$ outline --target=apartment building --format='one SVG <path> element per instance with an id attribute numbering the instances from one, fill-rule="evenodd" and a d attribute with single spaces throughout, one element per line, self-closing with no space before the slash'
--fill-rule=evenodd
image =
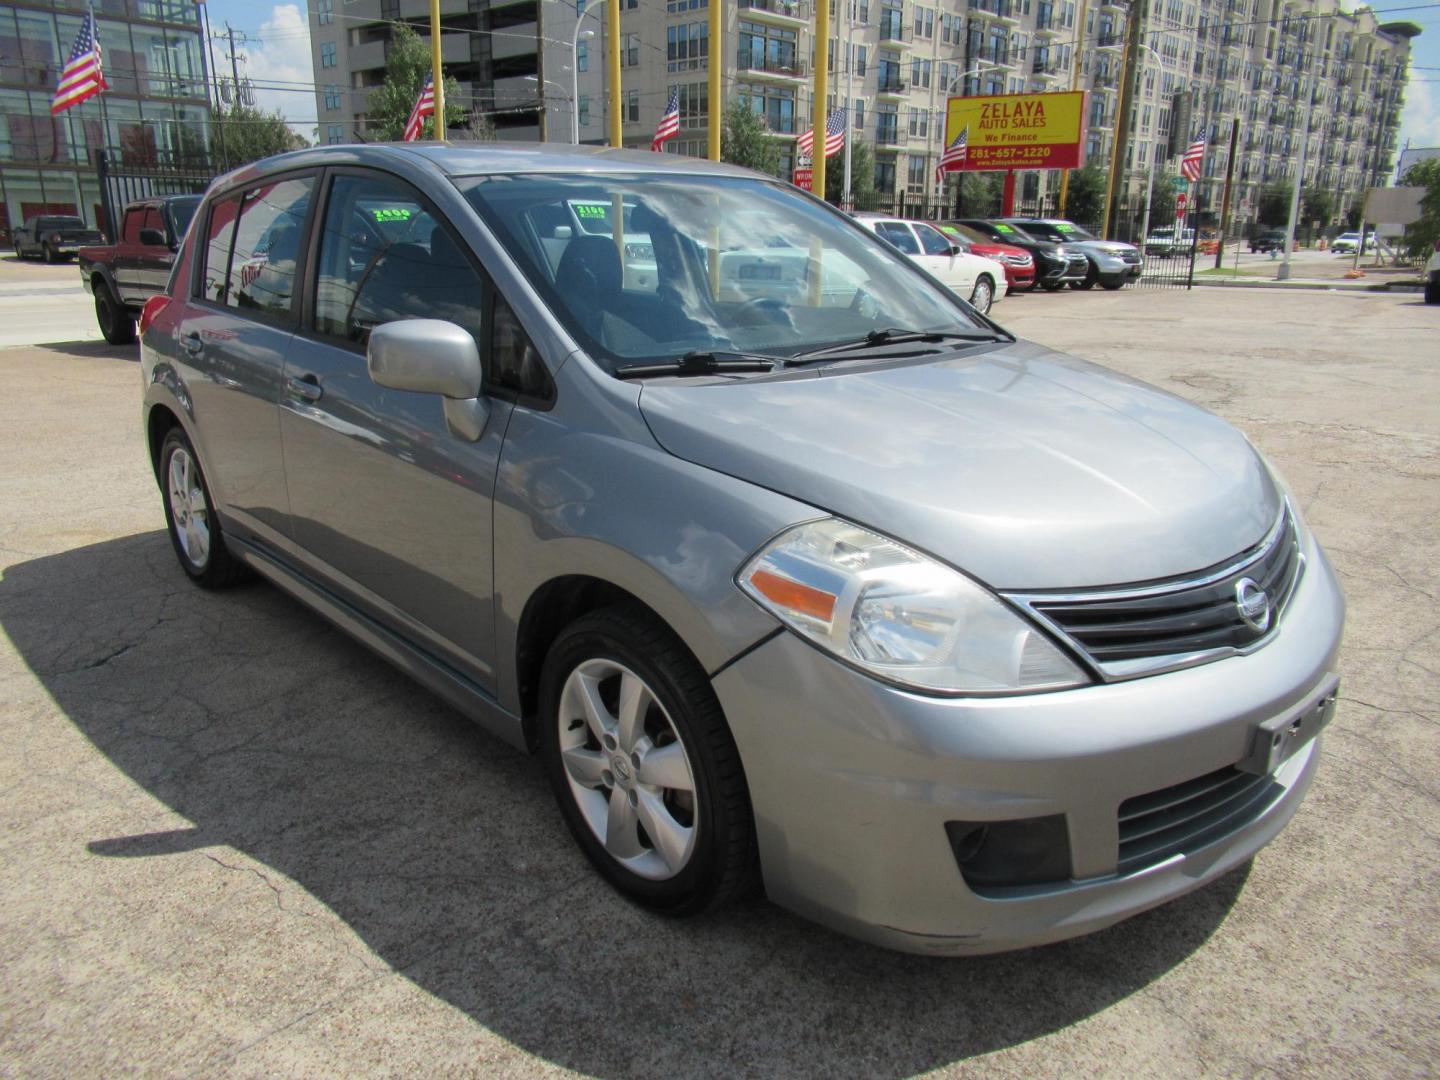
<path id="1" fill-rule="evenodd" d="M 1130 189 L 1139 189 L 1148 170 L 1175 169 L 1179 150 L 1203 121 L 1216 133 L 1202 184 L 1216 189 L 1225 172 L 1231 118 L 1241 119 L 1236 172 L 1240 204 L 1253 206 L 1264 182 L 1294 178 L 1308 108 L 1310 117 L 1304 182 L 1332 188 L 1344 201 L 1390 174 L 1415 23 L 1384 21 L 1366 7 L 1346 14 L 1335 0 L 1148 0 L 1138 41 L 1124 176 Z M 830 107 L 847 107 L 853 132 L 874 148 L 874 184 L 885 201 L 934 206 L 944 199 L 934 181 L 947 96 L 1086 89 L 1085 158 L 1108 167 L 1114 144 L 1131 3 L 1111 0 L 831 0 Z M 672 88 L 679 88 L 682 134 L 666 150 L 703 156 L 709 111 L 708 64 L 720 61 L 727 105 L 754 108 L 782 144 L 782 172 L 790 172 L 794 137 L 812 123 L 814 0 L 731 0 L 724 5 L 724 48 L 711 51 L 708 0 L 621 0 L 621 123 L 626 145 L 646 148 Z M 581 142 L 603 143 L 609 133 L 604 0 L 501 3 L 493 0 L 441 0 L 447 62 L 477 103 L 493 102 L 500 136 L 569 140 L 573 123 Z M 363 91 L 383 75 L 384 18 L 426 22 L 425 0 L 310 0 L 323 138 L 349 139 L 351 122 L 363 124 Z M 1058 173 L 1022 173 L 1018 190 L 1026 204 L 1052 205 Z"/>
<path id="2" fill-rule="evenodd" d="M 1231 118 L 1241 119 L 1236 165 L 1237 203 L 1253 207 L 1265 181 L 1294 179 L 1307 99 L 1312 103 L 1304 181 L 1336 191 L 1342 204 L 1367 186 L 1384 183 L 1394 156 L 1411 39 L 1421 28 L 1411 23 L 1383 22 L 1367 8 L 1345 14 L 1335 0 L 1151 0 L 1140 34 L 1125 169 L 1128 186 L 1138 190 L 1147 170 L 1173 170 L 1193 130 L 1204 122 L 1215 132 L 1202 186 L 1218 187 L 1225 174 Z M 832 2 L 831 106 L 849 106 L 852 130 L 875 148 L 875 187 L 889 201 L 932 206 L 944 200 L 935 187 L 934 168 L 942 147 L 946 96 L 1086 89 L 1085 158 L 1108 167 L 1113 149 L 1131 4 L 1101 0 L 973 0 L 849 0 L 849 25 Z M 666 149 L 703 155 L 708 106 L 706 83 L 709 55 L 707 0 L 622 0 L 624 128 L 627 145 L 645 146 L 673 85 L 681 87 L 682 136 Z M 810 0 L 740 0 L 726 6 L 723 80 L 728 98 L 756 109 L 786 146 L 784 170 L 793 164 L 787 145 L 811 124 L 814 10 Z M 1022 202 L 1052 206 L 1059 174 L 1027 173 L 1019 184 Z M 605 130 L 594 108 L 585 134 L 598 142 Z"/>
<path id="3" fill-rule="evenodd" d="M 0 214 L 0 244 L 8 244 L 12 229 L 35 214 L 77 214 L 97 228 L 102 220 L 100 191 L 92 153 L 105 147 L 119 165 L 153 165 L 179 153 L 201 153 L 208 144 L 210 113 L 198 9 L 193 0 L 94 0 L 97 39 L 102 47 L 108 91 L 52 118 L 51 100 L 88 6 L 81 0 L 18 1 L 0 4 Z"/>
<path id="4" fill-rule="evenodd" d="M 461 104 L 469 111 L 490 117 L 499 138 L 512 140 L 569 139 L 572 86 L 557 82 L 554 73 L 561 72 L 568 81 L 571 50 L 568 36 L 575 23 L 575 4 L 568 0 L 440 0 L 442 58 L 446 72 L 461 84 Z M 368 96 L 383 80 L 393 24 L 403 21 L 429 42 L 430 12 L 428 0 L 308 0 L 319 137 L 322 143 L 348 142 L 366 138 Z M 566 35 L 563 41 L 556 35 L 557 27 Z M 582 56 L 591 45 L 585 41 Z"/>

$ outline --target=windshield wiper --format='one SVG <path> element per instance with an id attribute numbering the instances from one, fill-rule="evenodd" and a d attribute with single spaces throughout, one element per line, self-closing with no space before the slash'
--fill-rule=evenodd
<path id="1" fill-rule="evenodd" d="M 681 376 L 739 372 L 768 372 L 785 363 L 781 357 L 724 350 L 714 351 L 691 350 L 676 361 L 622 366 L 614 370 L 615 377 L 624 379 L 663 376 Z"/>
<path id="2" fill-rule="evenodd" d="M 948 341 L 986 342 L 1006 340 L 996 333 L 966 333 L 939 331 L 919 331 L 893 327 L 873 330 L 860 339 L 797 353 L 791 358 L 791 362 L 854 351 L 891 344 L 912 343 L 942 343 Z"/>

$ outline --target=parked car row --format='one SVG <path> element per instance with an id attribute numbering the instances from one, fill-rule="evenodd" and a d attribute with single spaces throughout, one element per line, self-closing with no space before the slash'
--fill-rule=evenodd
<path id="1" fill-rule="evenodd" d="M 1144 263 L 1135 245 L 1099 239 L 1065 219 L 1007 218 L 994 220 L 973 218 L 920 222 L 872 213 L 859 213 L 855 218 L 868 228 L 896 246 L 983 312 L 1008 292 L 1042 288 L 1052 292 L 1066 285 L 1085 290 L 1098 284 L 1107 289 L 1118 289 L 1139 277 Z M 988 266 L 975 262 L 976 258 L 990 262 Z"/>

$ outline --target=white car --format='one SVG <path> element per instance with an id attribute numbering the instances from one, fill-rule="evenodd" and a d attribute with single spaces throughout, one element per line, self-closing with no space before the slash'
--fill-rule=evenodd
<path id="1" fill-rule="evenodd" d="M 1348 232 L 1339 235 L 1334 241 L 1331 246 L 1332 251 L 1339 254 L 1354 254 L 1360 242 L 1360 234 L 1356 232 Z M 1363 253 L 1373 253 L 1375 249 L 1375 234 L 1367 231 Z"/>
<path id="2" fill-rule="evenodd" d="M 858 222 L 892 244 L 953 291 L 965 298 L 982 314 L 988 312 L 993 302 L 1003 298 L 1008 290 L 1005 267 L 994 260 L 965 252 L 936 229 L 924 223 L 880 216 L 856 216 Z"/>

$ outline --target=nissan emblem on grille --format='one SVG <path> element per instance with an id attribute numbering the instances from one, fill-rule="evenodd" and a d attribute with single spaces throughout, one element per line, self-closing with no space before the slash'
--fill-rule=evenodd
<path id="1" fill-rule="evenodd" d="M 1258 583 L 1249 577 L 1239 579 L 1235 586 L 1236 606 L 1242 620 L 1255 631 L 1262 634 L 1268 629 L 1271 618 L 1271 606 L 1268 594 Z"/>

